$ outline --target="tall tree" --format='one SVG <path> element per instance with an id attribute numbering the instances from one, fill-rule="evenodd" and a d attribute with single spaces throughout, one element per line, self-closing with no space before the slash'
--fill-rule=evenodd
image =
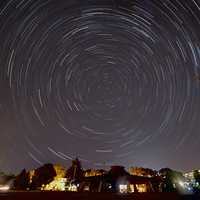
<path id="1" fill-rule="evenodd" d="M 52 164 L 46 164 L 41 167 L 35 170 L 34 176 L 33 176 L 31 185 L 31 189 L 36 189 L 40 188 L 43 184 L 45 185 L 51 182 L 51 180 L 52 182 L 55 176 L 56 176 L 56 172 Z"/>
<path id="2" fill-rule="evenodd" d="M 173 172 L 174 171 L 168 168 L 162 168 L 159 172 L 159 173 L 163 179 L 162 191 L 165 192 L 174 192 L 176 191 L 175 188 L 173 180 L 174 180 Z"/>
<path id="3" fill-rule="evenodd" d="M 84 172 L 82 168 L 81 163 L 77 157 L 76 159 L 72 161 L 72 163 L 71 167 L 67 170 L 66 174 L 66 178 L 67 178 L 72 181 L 73 180 L 77 182 L 79 182 L 83 179 L 84 175 Z"/>
<path id="4" fill-rule="evenodd" d="M 127 182 L 126 177 L 129 176 L 129 173 L 126 171 L 124 166 L 112 166 L 110 170 L 109 169 L 107 176 L 108 174 L 107 178 L 108 180 L 106 181 L 110 182 L 111 186 L 112 189 L 110 189 L 114 192 L 117 192 L 118 190 L 118 182 L 119 180 L 122 184 L 126 184 Z"/>
<path id="5" fill-rule="evenodd" d="M 17 175 L 14 181 L 14 189 L 19 190 L 26 190 L 29 186 L 29 175 L 24 168 L 18 176 Z"/>
<path id="6" fill-rule="evenodd" d="M 183 182 L 185 179 L 182 173 L 168 168 L 164 168 L 160 170 L 159 173 L 163 179 L 163 185 L 162 190 L 165 192 L 176 192 L 181 190 L 182 189 L 182 185 L 181 187 L 180 182 Z"/>

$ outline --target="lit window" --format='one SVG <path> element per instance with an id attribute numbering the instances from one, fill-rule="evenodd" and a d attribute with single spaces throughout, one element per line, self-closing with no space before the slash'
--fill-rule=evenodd
<path id="1" fill-rule="evenodd" d="M 119 192 L 122 193 L 127 193 L 127 185 L 124 185 L 120 184 L 119 187 Z"/>

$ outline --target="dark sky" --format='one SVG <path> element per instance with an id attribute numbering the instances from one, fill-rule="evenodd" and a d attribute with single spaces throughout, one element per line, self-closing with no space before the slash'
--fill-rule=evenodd
<path id="1" fill-rule="evenodd" d="M 68 167 L 72 158 L 77 156 L 81 159 L 84 167 L 103 167 L 116 164 L 127 166 L 142 166 L 158 169 L 164 167 L 169 167 L 180 170 L 190 170 L 194 168 L 200 168 L 200 21 L 200 0 L 105 0 L 1 0 L 0 9 L 0 170 L 17 172 L 24 167 L 28 169 L 37 167 L 46 162 L 60 163 Z"/>

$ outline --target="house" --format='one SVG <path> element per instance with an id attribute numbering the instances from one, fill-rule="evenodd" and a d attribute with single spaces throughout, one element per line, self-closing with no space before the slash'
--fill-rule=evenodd
<path id="1" fill-rule="evenodd" d="M 154 192 L 159 190 L 159 186 L 162 180 L 158 177 L 146 177 L 131 175 L 127 172 L 125 171 L 124 167 L 120 166 L 112 166 L 110 170 L 102 175 L 96 176 L 85 177 L 83 181 L 80 184 L 79 191 L 98 192 L 117 192 L 121 193 L 146 192 Z"/>

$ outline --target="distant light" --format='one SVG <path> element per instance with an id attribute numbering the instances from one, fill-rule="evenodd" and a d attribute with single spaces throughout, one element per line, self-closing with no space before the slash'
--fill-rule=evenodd
<path id="1" fill-rule="evenodd" d="M 182 188 L 183 187 L 185 186 L 184 182 L 180 181 L 179 180 L 179 184 Z"/>
<path id="2" fill-rule="evenodd" d="M 0 191 L 7 191 L 11 188 L 9 186 L 0 186 Z"/>

